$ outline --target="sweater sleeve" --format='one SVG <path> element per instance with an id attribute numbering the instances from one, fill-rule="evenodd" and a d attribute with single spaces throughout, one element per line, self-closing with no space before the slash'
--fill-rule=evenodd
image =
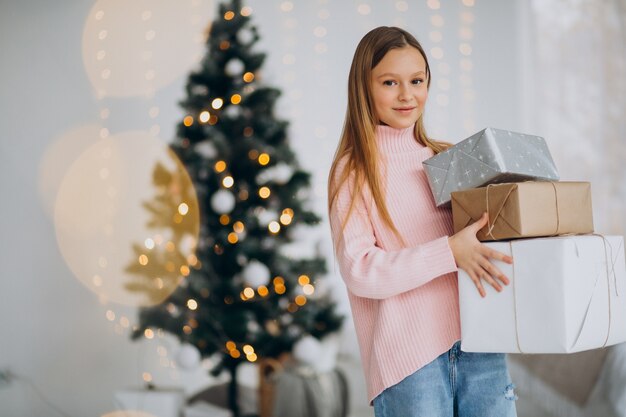
<path id="1" fill-rule="evenodd" d="M 362 195 L 357 197 L 351 214 L 344 227 L 343 224 L 350 205 L 351 191 L 347 181 L 341 187 L 334 203 L 330 209 L 329 216 L 333 241 L 340 272 L 349 291 L 355 295 L 366 298 L 381 299 L 392 297 L 421 286 L 444 274 L 457 271 L 457 267 L 446 236 L 416 246 L 388 252 L 377 246 L 374 230 Z"/>

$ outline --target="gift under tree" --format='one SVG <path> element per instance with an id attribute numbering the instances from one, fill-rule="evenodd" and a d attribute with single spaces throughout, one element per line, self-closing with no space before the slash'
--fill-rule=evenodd
<path id="1" fill-rule="evenodd" d="M 343 318 L 336 313 L 334 301 L 317 285 L 326 271 L 325 259 L 317 252 L 300 259 L 293 247 L 302 231 L 319 224 L 320 218 L 308 208 L 310 175 L 302 170 L 288 142 L 288 123 L 275 117 L 274 108 L 280 90 L 263 85 L 260 70 L 266 55 L 254 51 L 253 47 L 259 38 L 256 28 L 250 24 L 250 8 L 242 7 L 241 0 L 222 3 L 208 34 L 207 52 L 198 69 L 190 74 L 186 87 L 187 97 L 180 103 L 186 113 L 178 126 L 177 137 L 170 146 L 183 164 L 193 183 L 197 197 L 200 223 L 198 239 L 194 256 L 184 256 L 180 249 L 193 233 L 182 220 L 178 229 L 172 232 L 170 249 L 151 254 L 156 258 L 151 264 L 164 265 L 173 277 L 169 282 L 180 283 L 171 296 L 162 303 L 141 309 L 138 327 L 133 334 L 134 339 L 141 337 L 147 328 L 160 329 L 175 335 L 184 343 L 195 346 L 203 357 L 215 359 L 214 376 L 225 370 L 232 376 L 229 386 L 229 409 L 238 417 L 236 368 L 243 362 L 278 357 L 291 350 L 300 338 L 311 335 L 318 339 L 339 329 Z M 180 215 L 181 202 L 190 191 L 179 188 L 176 177 L 160 165 L 153 176 L 161 191 L 145 206 L 153 213 L 151 223 L 157 228 L 160 219 Z M 156 271 L 138 263 L 128 267 L 138 278 L 127 286 L 130 290 L 149 292 Z"/>

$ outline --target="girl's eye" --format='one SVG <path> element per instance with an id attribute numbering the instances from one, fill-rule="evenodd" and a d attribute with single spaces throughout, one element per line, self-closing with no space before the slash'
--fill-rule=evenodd
<path id="1" fill-rule="evenodd" d="M 392 80 L 385 80 L 384 82 L 383 80 L 383 85 L 388 86 L 392 86 L 396 84 L 396 82 Z"/>
<path id="2" fill-rule="evenodd" d="M 422 79 L 415 79 L 413 80 L 412 81 L 413 84 L 418 85 L 424 82 L 423 81 Z"/>

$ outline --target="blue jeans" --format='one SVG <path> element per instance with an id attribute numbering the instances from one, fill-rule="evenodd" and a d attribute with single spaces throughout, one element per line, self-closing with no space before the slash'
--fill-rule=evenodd
<path id="1" fill-rule="evenodd" d="M 375 417 L 516 417 L 516 412 L 514 387 L 509 376 L 504 353 L 484 353 L 462 352 L 460 348 L 460 342 L 456 342 L 449 351 L 445 352 L 436 359 L 395 385 L 388 388 L 374 399 Z"/>

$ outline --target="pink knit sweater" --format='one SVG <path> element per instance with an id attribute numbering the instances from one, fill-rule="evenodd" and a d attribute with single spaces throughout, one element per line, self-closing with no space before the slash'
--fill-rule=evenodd
<path id="1" fill-rule="evenodd" d="M 413 134 L 413 128 L 397 129 L 386 126 L 377 126 L 377 144 L 383 160 L 381 172 L 388 211 L 406 243 L 404 248 L 390 229 L 385 226 L 367 188 L 358 197 L 351 215 L 342 232 L 342 224 L 350 204 L 351 185 L 344 184 L 329 214 L 336 254 L 341 274 L 347 287 L 368 389 L 369 403 L 386 388 L 396 384 L 446 351 L 460 338 L 460 331 L 456 266 L 447 238 L 453 231 L 450 208 L 436 208 L 421 161 L 433 156 L 433 151 L 417 142 Z"/>

